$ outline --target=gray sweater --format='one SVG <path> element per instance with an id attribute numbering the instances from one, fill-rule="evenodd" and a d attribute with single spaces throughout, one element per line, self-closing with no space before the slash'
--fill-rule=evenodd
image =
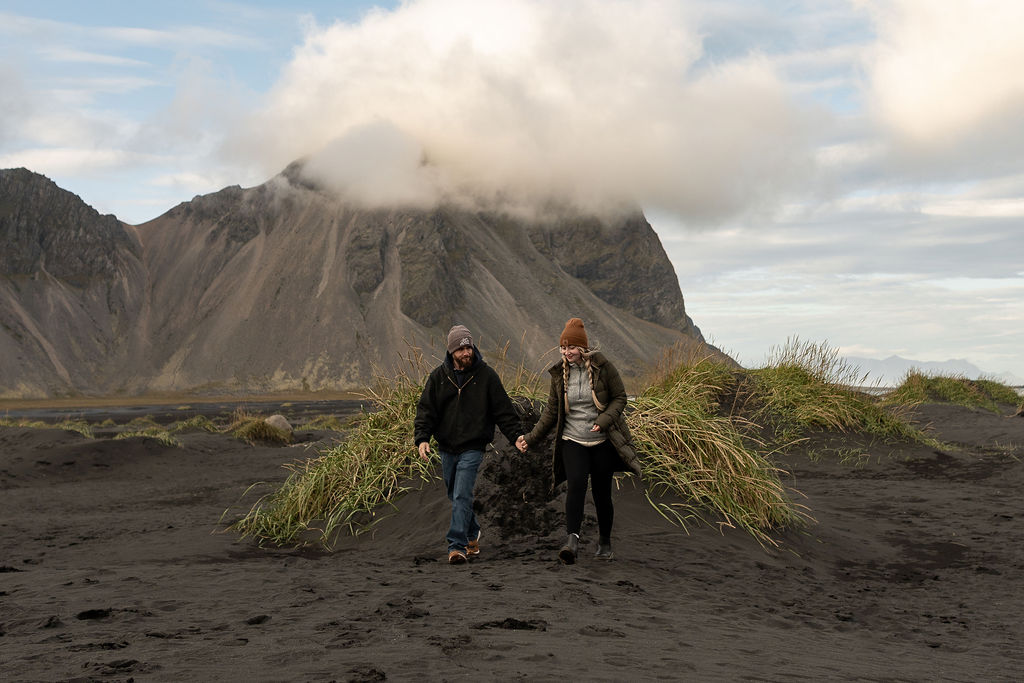
<path id="1" fill-rule="evenodd" d="M 591 431 L 597 419 L 599 412 L 593 401 L 588 374 L 585 366 L 569 365 L 569 374 L 567 386 L 567 393 L 569 409 L 565 421 L 562 438 L 570 440 L 588 446 L 596 445 L 606 440 L 606 435 L 602 432 L 595 432 Z"/>

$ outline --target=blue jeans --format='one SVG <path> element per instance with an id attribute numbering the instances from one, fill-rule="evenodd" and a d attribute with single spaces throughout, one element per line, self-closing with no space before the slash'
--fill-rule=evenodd
<path id="1" fill-rule="evenodd" d="M 470 450 L 455 454 L 439 450 L 441 458 L 443 477 L 446 485 L 448 498 L 452 503 L 451 522 L 447 537 L 449 551 L 458 550 L 465 552 L 468 541 L 477 538 L 480 530 L 473 508 L 474 488 L 478 470 L 483 458 L 483 450 Z"/>

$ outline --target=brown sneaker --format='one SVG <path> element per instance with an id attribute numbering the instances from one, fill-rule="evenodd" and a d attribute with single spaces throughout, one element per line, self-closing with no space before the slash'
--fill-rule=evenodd
<path id="1" fill-rule="evenodd" d="M 478 556 L 480 553 L 479 540 L 481 536 L 482 532 L 478 532 L 477 537 L 467 543 L 466 553 L 468 557 L 472 558 Z"/>
<path id="2" fill-rule="evenodd" d="M 455 565 L 462 564 L 467 562 L 467 556 L 463 551 L 459 550 L 451 550 L 448 557 L 449 564 Z"/>

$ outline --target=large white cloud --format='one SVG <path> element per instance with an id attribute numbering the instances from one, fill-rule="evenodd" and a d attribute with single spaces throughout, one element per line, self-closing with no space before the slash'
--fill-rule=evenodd
<path id="1" fill-rule="evenodd" d="M 1024 149 L 1024 131 L 1019 123 L 1024 117 L 1024 4 L 1018 0 L 945 0 L 936 3 L 917 0 L 865 1 L 861 3 L 872 14 L 878 38 L 867 61 L 869 82 L 868 95 L 873 116 L 888 130 L 910 158 L 922 157 L 929 162 L 941 157 L 957 162 L 959 174 L 976 173 L 986 165 L 998 173 L 1000 165 L 1015 165 Z"/>
<path id="2" fill-rule="evenodd" d="M 316 166 L 323 179 L 371 202 L 441 194 L 478 197 L 558 195 L 592 207 L 626 201 L 678 210 L 695 219 L 714 219 L 768 203 L 797 183 L 809 164 L 806 121 L 770 63 L 755 56 L 714 64 L 705 61 L 696 20 L 685 13 L 688 5 L 671 1 L 525 0 L 416 0 L 389 12 L 375 12 L 356 24 L 337 23 L 325 28 L 313 27 L 248 129 L 228 142 L 230 153 L 244 158 L 257 153 L 270 172 L 301 156 L 316 155 Z M 360 175 L 374 140 L 417 144 L 419 153 L 396 153 L 393 144 L 377 155 L 370 173 Z M 388 160 L 398 165 L 386 173 Z"/>

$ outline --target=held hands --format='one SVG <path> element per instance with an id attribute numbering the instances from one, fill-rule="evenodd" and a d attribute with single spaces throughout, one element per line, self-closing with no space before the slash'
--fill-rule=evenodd
<path id="1" fill-rule="evenodd" d="M 429 442 L 425 441 L 419 444 L 418 449 L 420 458 L 424 460 L 429 460 L 430 447 Z"/>
<path id="2" fill-rule="evenodd" d="M 524 453 L 528 450 L 528 445 L 525 439 L 525 435 L 521 435 L 515 440 L 515 445 L 520 452 Z M 601 430 L 600 425 L 594 424 L 590 431 L 593 432 L 600 432 Z"/>

